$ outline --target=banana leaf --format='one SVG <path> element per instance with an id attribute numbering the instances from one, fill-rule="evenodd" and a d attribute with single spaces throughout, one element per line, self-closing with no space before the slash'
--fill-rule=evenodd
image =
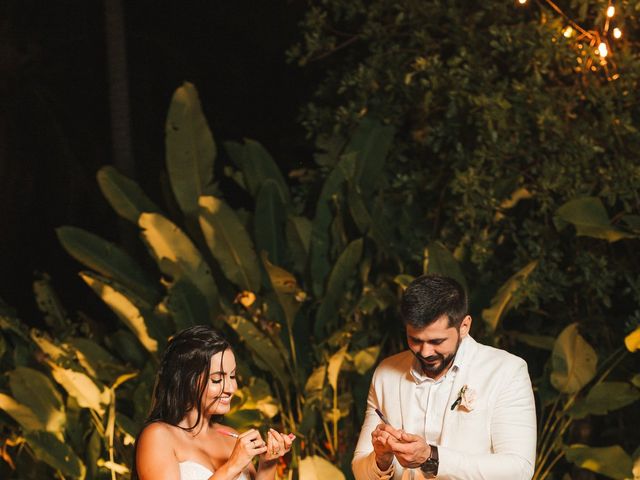
<path id="1" fill-rule="evenodd" d="M 203 113 L 197 91 L 193 84 L 186 82 L 174 92 L 168 114 L 165 127 L 166 159 L 167 169 L 171 186 L 178 204 L 187 217 L 198 215 L 198 200 L 200 196 L 214 194 L 213 182 L 214 166 L 216 155 L 216 145 Z"/>
<path id="2" fill-rule="evenodd" d="M 159 299 L 159 292 L 152 281 L 138 264 L 125 252 L 116 245 L 80 228 L 68 226 L 64 226 L 56 229 L 57 236 L 65 250 L 74 258 L 85 266 L 96 271 L 102 275 L 119 283 L 136 293 L 150 307 Z"/>
<path id="3" fill-rule="evenodd" d="M 86 467 L 74 451 L 69 446 L 49 432 L 36 431 L 34 432 L 29 432 L 24 436 L 27 442 L 34 452 L 37 458 L 43 461 L 56 470 L 59 470 L 62 474 L 75 479 L 85 479 Z"/>
<path id="4" fill-rule="evenodd" d="M 287 245 L 293 264 L 293 271 L 300 273 L 304 273 L 309 258 L 310 240 L 311 236 L 312 224 L 306 217 L 296 216 L 291 215 L 287 218 L 286 227 L 286 233 Z"/>
<path id="5" fill-rule="evenodd" d="M 272 179 L 267 179 L 261 186 L 256 199 L 256 209 L 253 218 L 254 236 L 256 244 L 256 248 L 258 252 L 266 251 L 273 262 L 278 265 L 284 264 L 284 253 L 285 243 L 284 232 L 286 217 L 286 209 L 285 204 L 277 184 Z"/>
<path id="6" fill-rule="evenodd" d="M 572 323 L 563 330 L 556 340 L 551 359 L 552 371 L 550 377 L 551 384 L 560 392 L 570 394 L 576 393 L 591 381 L 596 374 L 598 357 L 595 351 L 579 333 L 577 323 Z"/>
<path id="7" fill-rule="evenodd" d="M 356 163 L 355 155 L 344 155 L 335 168 L 328 176 L 323 186 L 317 202 L 315 216 L 313 221 L 310 242 L 310 270 L 312 281 L 312 290 L 317 297 L 321 297 L 324 291 L 326 278 L 330 271 L 332 263 L 329 255 L 330 239 L 330 228 L 334 218 L 331 208 L 331 202 L 333 197 L 341 192 L 345 181 L 353 176 Z"/>
<path id="8" fill-rule="evenodd" d="M 97 382 L 86 374 L 69 368 L 62 367 L 51 361 L 47 361 L 53 377 L 66 391 L 70 396 L 74 398 L 80 407 L 92 409 L 100 415 L 104 415 L 106 408 L 113 399 L 110 390 Z"/>
<path id="9" fill-rule="evenodd" d="M 16 369 L 8 373 L 11 391 L 15 400 L 29 409 L 36 415 L 46 431 L 50 432 L 62 439 L 67 419 L 61 395 L 47 376 L 36 370 L 25 367 L 17 367 Z"/>
<path id="10" fill-rule="evenodd" d="M 100 169 L 97 174 L 97 182 L 104 196 L 117 214 L 121 217 L 137 225 L 139 216 L 144 212 L 153 213 L 162 213 L 160 209 L 148 198 L 137 183 L 131 179 L 121 174 L 112 166 L 105 166 Z"/>
<path id="11" fill-rule="evenodd" d="M 290 195 L 288 187 L 280 170 L 276 163 L 271 156 L 261 144 L 253 140 L 245 139 L 243 144 L 235 142 L 225 142 L 224 146 L 234 163 L 241 169 L 244 179 L 244 183 L 252 196 L 256 198 L 265 182 L 271 180 L 277 188 L 284 203 L 289 205 L 290 199 Z"/>
<path id="12" fill-rule="evenodd" d="M 448 276 L 456 280 L 467 292 L 468 289 L 466 281 L 459 264 L 452 254 L 446 248 L 442 243 L 436 241 L 429 243 L 427 249 L 428 257 L 426 273 L 438 274 Z"/>
<path id="13" fill-rule="evenodd" d="M 163 304 L 172 317 L 175 329 L 177 331 L 199 324 L 203 324 L 207 323 L 210 317 L 210 312 L 206 300 L 202 295 L 200 291 L 188 281 L 184 279 L 174 283 L 169 289 L 167 297 L 163 300 Z"/>
<path id="14" fill-rule="evenodd" d="M 564 446 L 565 454 L 568 461 L 580 467 L 606 476 L 616 480 L 625 480 L 633 477 L 632 470 L 633 463 L 631 458 L 619 445 L 615 445 L 606 447 L 591 447 L 579 444 L 574 444 L 569 446 Z"/>
<path id="15" fill-rule="evenodd" d="M 207 301 L 213 312 L 219 310 L 219 296 L 217 287 L 209 267 L 198 250 L 188 236 L 173 223 L 161 215 L 147 213 L 140 215 L 139 224 L 142 229 L 143 238 L 160 269 L 166 278 L 166 282 L 170 285 L 184 278 L 193 284 Z"/>
<path id="16" fill-rule="evenodd" d="M 0 392 L 0 410 L 2 410 L 17 422 L 24 431 L 42 431 L 46 430 L 46 425 L 42 419 L 32 410 L 28 407 L 22 404 L 9 395 Z"/>
<path id="17" fill-rule="evenodd" d="M 157 354 L 159 345 L 158 338 L 153 338 L 152 332 L 139 307 L 122 291 L 115 285 L 109 284 L 106 280 L 88 272 L 81 272 L 80 276 L 94 291 L 112 310 L 125 325 L 132 331 L 143 346 L 152 354 Z"/>
<path id="18" fill-rule="evenodd" d="M 338 310 L 340 302 L 344 295 L 348 280 L 353 277 L 362 254 L 363 248 L 363 239 L 361 238 L 351 242 L 340 255 L 333 268 L 328 280 L 326 293 L 323 297 L 315 318 L 314 332 L 317 339 L 323 338 L 328 324 L 338 316 Z"/>
<path id="19" fill-rule="evenodd" d="M 279 302 L 285 314 L 286 320 L 289 328 L 292 328 L 296 315 L 300 308 L 301 304 L 296 297 L 301 292 L 298 286 L 296 279 L 292 274 L 281 268 L 271 263 L 264 252 L 261 256 L 264 266 Z"/>
<path id="20" fill-rule="evenodd" d="M 559 230 L 563 229 L 567 224 L 572 224 L 576 229 L 577 236 L 586 236 L 594 238 L 607 240 L 609 242 L 614 242 L 626 238 L 636 238 L 637 236 L 623 230 L 613 225 L 600 199 L 596 197 L 585 197 L 573 199 L 567 202 L 558 209 L 554 218 L 554 222 Z"/>
<path id="21" fill-rule="evenodd" d="M 207 244 L 212 254 L 219 264 L 223 272 L 228 279 L 241 289 L 255 292 L 259 292 L 261 281 L 261 274 L 252 242 L 246 230 L 233 210 L 223 201 L 211 196 L 200 198 L 200 224 Z"/>

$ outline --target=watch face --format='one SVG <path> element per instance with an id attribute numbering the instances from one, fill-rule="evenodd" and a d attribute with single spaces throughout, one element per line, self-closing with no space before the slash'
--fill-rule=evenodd
<path id="1" fill-rule="evenodd" d="M 438 463 L 435 459 L 430 458 L 422 464 L 420 468 L 421 468 L 422 472 L 427 473 L 433 473 L 437 472 L 438 467 Z"/>

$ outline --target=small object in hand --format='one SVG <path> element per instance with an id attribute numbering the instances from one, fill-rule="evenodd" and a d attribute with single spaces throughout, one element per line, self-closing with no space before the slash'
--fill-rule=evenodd
<path id="1" fill-rule="evenodd" d="M 235 438 L 237 438 L 240 436 L 236 433 L 223 429 L 218 428 L 220 429 L 216 429 L 217 432 L 221 434 Z"/>
<path id="2" fill-rule="evenodd" d="M 389 425 L 390 425 L 390 423 L 386 418 L 382 412 L 377 408 L 375 410 L 376 413 L 380 418 L 384 424 Z"/>

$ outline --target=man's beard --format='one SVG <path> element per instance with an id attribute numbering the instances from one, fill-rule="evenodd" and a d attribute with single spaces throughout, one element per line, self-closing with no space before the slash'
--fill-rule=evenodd
<path id="1" fill-rule="evenodd" d="M 438 376 L 451 365 L 457 353 L 462 339 L 459 336 L 454 352 L 449 355 L 445 356 L 441 354 L 437 354 L 424 358 L 419 353 L 414 353 L 419 362 L 424 373 L 428 375 Z"/>

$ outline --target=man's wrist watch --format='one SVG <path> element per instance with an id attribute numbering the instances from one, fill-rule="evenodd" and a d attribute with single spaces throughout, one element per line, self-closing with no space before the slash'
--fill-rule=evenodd
<path id="1" fill-rule="evenodd" d="M 438 447 L 434 445 L 430 445 L 430 453 L 429 457 L 420 467 L 421 470 L 427 479 L 436 478 L 438 471 L 439 464 Z"/>

